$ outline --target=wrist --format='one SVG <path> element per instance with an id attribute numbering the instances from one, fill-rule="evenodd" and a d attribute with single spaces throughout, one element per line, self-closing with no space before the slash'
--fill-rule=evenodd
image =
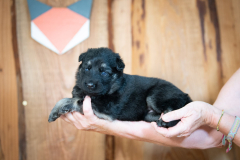
<path id="1" fill-rule="evenodd" d="M 213 106 L 214 105 L 211 105 L 207 103 L 206 102 L 203 106 L 202 104 L 202 108 L 203 120 L 204 124 L 209 126 L 213 128 L 216 128 L 217 126 L 218 121 L 221 115 L 221 111 Z"/>
<path id="2" fill-rule="evenodd" d="M 209 116 L 211 116 L 211 120 L 209 124 L 208 125 L 213 128 L 217 128 L 217 126 L 222 114 L 222 111 L 218 109 L 213 106 L 212 107 L 212 114 Z"/>
<path id="3" fill-rule="evenodd" d="M 211 110 L 212 106 L 207 103 L 204 102 L 204 105 L 202 105 L 202 109 L 201 107 L 203 120 L 204 125 L 210 125 L 212 120 L 211 118 L 212 116 L 212 108 Z"/>

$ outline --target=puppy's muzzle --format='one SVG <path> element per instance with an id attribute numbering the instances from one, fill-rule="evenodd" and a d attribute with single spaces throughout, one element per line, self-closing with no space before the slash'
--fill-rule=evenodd
<path id="1" fill-rule="evenodd" d="M 97 86 L 95 84 L 90 82 L 91 83 L 86 83 L 84 84 L 88 87 L 86 88 L 93 89 Z"/>

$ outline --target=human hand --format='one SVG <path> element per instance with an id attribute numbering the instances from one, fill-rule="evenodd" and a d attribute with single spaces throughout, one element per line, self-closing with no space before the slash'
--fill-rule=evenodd
<path id="1" fill-rule="evenodd" d="M 90 97 L 86 96 L 83 102 L 83 109 L 84 115 L 78 112 L 67 113 L 67 114 L 61 116 L 62 119 L 67 122 L 73 125 L 78 129 L 83 130 L 90 130 L 103 133 L 107 132 L 109 124 L 108 126 L 108 123 L 110 122 L 100 119 L 94 115 L 91 104 L 91 100 Z"/>
<path id="2" fill-rule="evenodd" d="M 217 136 L 213 133 L 211 128 L 207 127 L 198 129 L 192 135 L 188 137 L 176 138 L 178 137 L 168 138 L 164 137 L 161 133 L 160 135 L 158 131 L 160 128 L 144 121 L 138 121 L 134 122 L 124 121 L 115 120 L 111 122 L 106 120 L 100 119 L 94 115 L 91 104 L 91 100 L 89 97 L 85 97 L 83 104 L 83 109 L 84 115 L 77 112 L 69 113 L 61 116 L 61 119 L 73 125 L 77 128 L 81 130 L 89 130 L 105 134 L 114 135 L 123 137 L 133 139 L 149 142 L 157 144 L 164 145 L 179 147 L 190 148 L 201 148 L 201 149 L 214 147 L 218 145 L 215 140 L 222 136 L 222 135 Z"/>
<path id="3" fill-rule="evenodd" d="M 84 100 L 83 105 L 83 109 L 84 115 L 83 115 L 78 112 L 68 113 L 64 115 L 61 116 L 62 119 L 67 122 L 73 125 L 77 128 L 81 130 L 89 130 L 106 134 L 122 136 L 123 137 L 134 139 L 143 140 L 147 141 L 152 142 L 152 141 L 148 139 L 144 139 L 144 137 L 149 137 L 150 132 L 152 132 L 152 131 L 156 134 L 158 134 L 154 129 L 151 124 L 143 121 L 138 122 L 134 122 L 122 121 L 115 120 L 111 122 L 106 120 L 100 119 L 94 115 L 91 104 L 91 98 L 87 96 Z"/>
<path id="4" fill-rule="evenodd" d="M 189 136 L 202 125 L 210 125 L 211 121 L 211 114 L 214 107 L 208 103 L 197 101 L 188 104 L 184 107 L 180 109 L 170 112 L 162 116 L 163 121 L 168 122 L 174 120 L 181 119 L 181 120 L 176 126 L 168 128 L 158 127 L 155 122 L 152 122 L 153 125 L 156 131 L 166 137 L 178 137 Z"/>

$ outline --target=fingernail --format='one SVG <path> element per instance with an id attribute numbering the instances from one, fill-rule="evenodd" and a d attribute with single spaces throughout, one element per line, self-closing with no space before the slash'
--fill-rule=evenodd
<path id="1" fill-rule="evenodd" d="M 88 96 L 85 97 L 86 100 L 90 100 L 90 97 Z"/>

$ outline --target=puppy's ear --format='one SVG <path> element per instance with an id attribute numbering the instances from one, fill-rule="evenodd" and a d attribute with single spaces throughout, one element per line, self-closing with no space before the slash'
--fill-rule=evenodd
<path id="1" fill-rule="evenodd" d="M 79 57 L 79 62 L 83 61 L 84 57 L 85 59 L 86 53 L 82 53 Z"/>
<path id="2" fill-rule="evenodd" d="M 118 81 L 114 83 L 111 87 L 111 88 L 108 93 L 110 96 L 112 94 L 116 91 L 121 87 Z"/>
<path id="3" fill-rule="evenodd" d="M 118 71 L 123 71 L 123 70 L 125 67 L 125 65 L 123 61 L 120 57 L 119 54 L 116 59 L 116 62 L 117 66 L 116 67 Z"/>

